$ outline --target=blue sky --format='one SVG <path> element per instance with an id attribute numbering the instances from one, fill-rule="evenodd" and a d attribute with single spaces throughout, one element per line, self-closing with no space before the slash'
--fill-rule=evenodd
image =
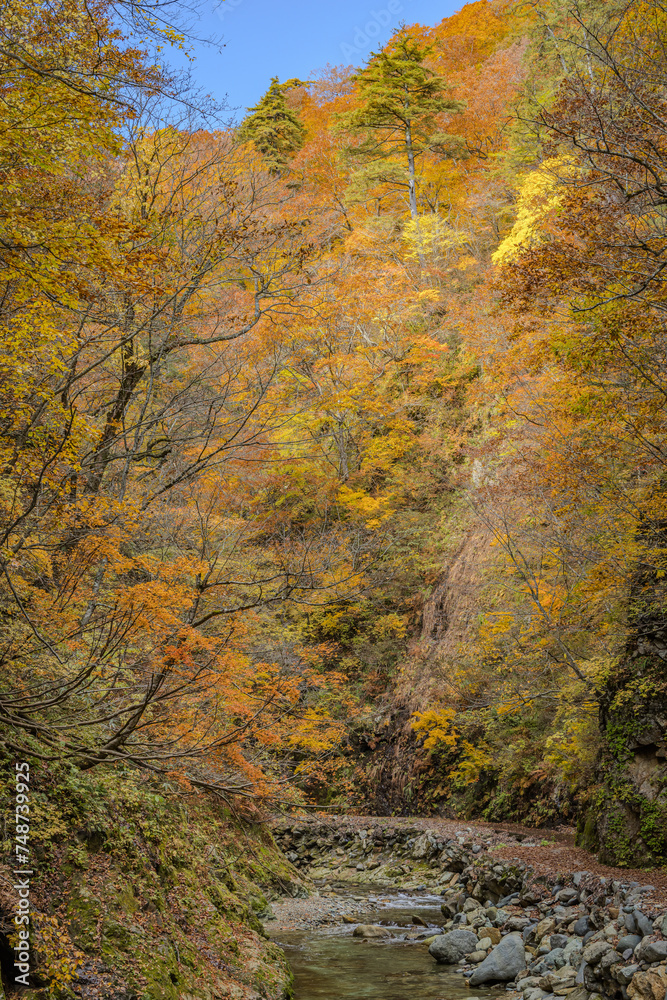
<path id="1" fill-rule="evenodd" d="M 273 75 L 283 80 L 292 77 L 308 78 L 312 72 L 328 64 L 361 65 L 372 51 L 383 45 L 401 22 L 433 25 L 460 8 L 463 3 L 450 0 L 323 0 L 316 4 L 307 0 L 290 0 L 286 3 L 273 0 L 224 0 L 217 12 L 204 13 L 192 29 L 201 37 L 221 37 L 225 46 L 221 53 L 210 47 L 195 45 L 193 73 L 198 84 L 221 101 L 227 93 L 230 106 L 241 108 L 241 114 L 265 92 Z"/>

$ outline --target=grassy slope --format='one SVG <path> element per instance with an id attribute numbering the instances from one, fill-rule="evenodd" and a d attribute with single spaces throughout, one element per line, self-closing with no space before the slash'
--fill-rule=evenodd
<path id="1" fill-rule="evenodd" d="M 300 878 L 278 852 L 268 831 L 260 825 L 233 819 L 227 809 L 203 796 L 180 796 L 135 774 L 109 769 L 84 773 L 61 766 L 33 769 L 31 842 L 36 873 L 31 885 L 34 989 L 21 992 L 26 998 L 79 997 L 148 1000 L 239 998 L 276 1000 L 290 993 L 290 974 L 280 950 L 263 936 L 259 919 L 273 891 L 299 892 Z M 1 946 L 5 989 L 11 986 L 8 963 L 8 938 L 15 901 L 8 867 L 0 873 Z M 4 802 L 11 804 L 10 766 L 3 763 Z M 13 837 L 14 830 L 7 811 L 6 837 Z M 3 857 L 8 857 L 11 843 L 6 840 Z M 71 979 L 74 953 L 77 969 Z"/>

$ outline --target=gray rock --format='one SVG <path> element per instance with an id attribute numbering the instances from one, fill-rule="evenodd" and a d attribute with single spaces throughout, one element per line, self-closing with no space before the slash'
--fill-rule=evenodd
<path id="1" fill-rule="evenodd" d="M 458 964 L 463 957 L 475 951 L 478 944 L 478 937 L 471 931 L 461 929 L 452 931 L 443 935 L 438 935 L 429 947 L 429 953 L 438 963 L 447 964 Z"/>
<path id="2" fill-rule="evenodd" d="M 566 964 L 579 964 L 579 957 L 582 953 L 583 947 L 581 939 L 577 937 L 574 937 L 569 939 L 568 943 L 564 950 L 564 957 L 566 961 Z"/>
<path id="3" fill-rule="evenodd" d="M 413 845 L 411 854 L 414 859 L 418 860 L 430 858 L 435 851 L 434 846 L 427 834 L 423 834 L 416 838 Z"/>
<path id="4" fill-rule="evenodd" d="M 511 917 L 507 923 L 508 929 L 511 931 L 522 931 L 532 923 L 528 918 L 518 917 Z"/>
<path id="5" fill-rule="evenodd" d="M 550 969 L 563 967 L 566 963 L 564 948 L 554 948 L 545 955 L 542 960 L 546 968 Z"/>
<path id="6" fill-rule="evenodd" d="M 639 910 L 634 910 L 634 916 L 638 931 L 643 937 L 653 933 L 653 922 L 643 913 Z"/>
<path id="7" fill-rule="evenodd" d="M 519 980 L 518 980 L 516 985 L 518 991 L 522 992 L 527 989 L 533 989 L 538 988 L 541 980 L 540 977 L 534 976 L 529 976 Z"/>
<path id="8" fill-rule="evenodd" d="M 596 971 L 600 974 L 607 974 L 612 965 L 620 963 L 623 959 L 621 954 L 613 949 L 604 955 L 596 967 Z"/>
<path id="9" fill-rule="evenodd" d="M 574 926 L 574 933 L 580 937 L 584 937 L 590 929 L 589 921 L 587 916 L 581 916 L 576 922 Z"/>
<path id="10" fill-rule="evenodd" d="M 627 930 L 630 934 L 636 934 L 637 930 L 637 926 L 634 915 L 633 913 L 626 913 L 624 918 L 625 926 Z"/>
<path id="11" fill-rule="evenodd" d="M 618 969 L 614 978 L 623 986 L 627 986 L 630 982 L 635 973 L 640 967 L 636 964 L 630 964 Z"/>
<path id="12" fill-rule="evenodd" d="M 664 937 L 667 937 L 667 913 L 662 917 L 662 921 L 660 927 L 660 931 Z"/>
<path id="13" fill-rule="evenodd" d="M 589 944 L 583 949 L 583 960 L 590 966 L 595 966 L 602 958 L 606 953 L 612 950 L 612 945 L 605 941 L 596 941 Z"/>
<path id="14" fill-rule="evenodd" d="M 639 949 L 638 956 L 642 961 L 651 963 L 654 962 L 664 962 L 667 958 L 667 941 L 652 941 L 644 939 Z"/>
<path id="15" fill-rule="evenodd" d="M 568 942 L 568 936 L 564 934 L 551 934 L 550 939 L 551 949 L 563 949 L 567 946 Z"/>
<path id="16" fill-rule="evenodd" d="M 510 982 L 521 971 L 525 968 L 525 956 L 523 940 L 519 933 L 510 933 L 504 937 L 481 964 L 477 967 L 469 981 L 471 986 L 475 986 L 490 982 Z"/>
<path id="17" fill-rule="evenodd" d="M 641 943 L 642 938 L 638 935 L 630 934 L 626 934 L 618 938 L 617 950 L 622 953 L 629 949 L 633 950 L 637 945 Z"/>

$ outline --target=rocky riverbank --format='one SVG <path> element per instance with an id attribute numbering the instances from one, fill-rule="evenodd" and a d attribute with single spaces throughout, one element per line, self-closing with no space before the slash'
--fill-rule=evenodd
<path id="1" fill-rule="evenodd" d="M 320 913 L 318 923 L 348 920 L 355 901 L 326 898 L 324 893 L 364 885 L 380 891 L 437 891 L 442 898 L 440 926 L 418 936 L 435 961 L 455 966 L 472 987 L 502 982 L 521 1000 L 665 1000 L 667 989 L 667 901 L 663 872 L 656 872 L 655 884 L 642 884 L 619 871 L 613 878 L 585 868 L 545 874 L 521 859 L 499 857 L 509 838 L 507 832 L 468 828 L 450 831 L 388 821 L 363 825 L 322 821 L 277 823 L 274 834 L 286 857 L 314 883 Z M 392 943 L 385 928 L 357 927 L 356 933 Z M 524 834 L 514 834 L 524 849 L 532 843 Z M 306 914 L 306 900 L 299 903 Z"/>

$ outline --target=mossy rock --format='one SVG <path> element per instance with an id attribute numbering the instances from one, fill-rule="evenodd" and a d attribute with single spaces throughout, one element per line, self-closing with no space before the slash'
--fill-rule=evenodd
<path id="1" fill-rule="evenodd" d="M 111 957 L 119 951 L 129 951 L 135 949 L 140 938 L 144 937 L 143 930 L 135 925 L 130 926 L 108 917 L 103 920 L 101 935 L 102 953 L 107 957 Z"/>
<path id="2" fill-rule="evenodd" d="M 575 846 L 582 848 L 587 851 L 594 852 L 598 850 L 599 846 L 596 817 L 594 813 L 588 813 L 578 819 L 575 842 Z"/>
<path id="3" fill-rule="evenodd" d="M 93 952 L 97 946 L 98 933 L 97 929 L 99 919 L 103 909 L 101 900 L 84 884 L 76 886 L 68 902 L 67 909 L 67 920 L 70 936 L 77 947 L 87 953 Z"/>

